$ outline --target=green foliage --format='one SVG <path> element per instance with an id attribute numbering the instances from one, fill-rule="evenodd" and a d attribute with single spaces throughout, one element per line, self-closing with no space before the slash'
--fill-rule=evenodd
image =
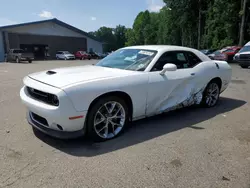
<path id="1" fill-rule="evenodd" d="M 97 31 L 91 33 L 106 43 L 105 47 L 105 51 L 115 50 L 124 46 L 154 44 L 181 45 L 196 48 L 215 48 L 219 49 L 226 46 L 239 44 L 241 20 L 243 14 L 242 1 L 240 0 L 164 0 L 166 5 L 157 13 L 148 11 L 140 12 L 135 19 L 132 28 L 126 28 L 120 25 L 113 29 L 112 28 L 102 27 Z M 248 0 L 246 12 L 246 18 L 244 26 L 244 42 L 250 41 L 250 0 Z"/>
<path id="2" fill-rule="evenodd" d="M 243 13 L 241 2 L 240 0 L 168 0 L 164 0 L 166 5 L 161 9 L 159 13 L 150 13 L 147 11 L 139 13 L 134 22 L 132 30 L 128 30 L 126 34 L 127 41 L 126 45 L 156 44 L 165 44 L 189 46 L 190 47 L 197 48 L 199 42 L 200 44 L 200 48 L 221 48 L 230 45 L 237 45 L 239 41 L 239 29 L 241 22 L 241 17 Z M 250 12 L 247 11 L 245 26 L 245 42 L 250 40 Z M 250 1 L 246 6 L 250 8 Z"/>
<path id="3" fill-rule="evenodd" d="M 126 32 L 127 30 L 125 26 L 119 25 L 115 27 L 117 28 L 102 27 L 97 30 L 98 31 L 92 32 L 90 32 L 88 33 L 100 39 L 103 43 L 103 51 L 106 52 L 110 52 L 122 47 L 125 46 L 126 40 Z"/>

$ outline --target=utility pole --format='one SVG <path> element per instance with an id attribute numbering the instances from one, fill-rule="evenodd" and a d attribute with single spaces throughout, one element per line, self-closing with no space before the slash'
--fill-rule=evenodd
<path id="1" fill-rule="evenodd" d="M 242 12 L 243 10 L 242 16 L 240 30 L 240 35 L 239 46 L 243 46 L 244 44 L 244 34 L 245 24 L 246 10 L 246 5 L 248 0 L 243 0 L 243 6 L 242 4 L 243 8 Z"/>

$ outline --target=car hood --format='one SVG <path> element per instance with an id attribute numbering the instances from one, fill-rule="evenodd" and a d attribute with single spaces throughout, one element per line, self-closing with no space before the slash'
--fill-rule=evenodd
<path id="1" fill-rule="evenodd" d="M 92 81 L 102 79 L 117 77 L 132 75 L 137 74 L 140 72 L 111 68 L 97 66 L 87 65 L 85 66 L 71 67 L 54 69 L 35 73 L 29 75 L 29 77 L 40 82 L 59 88 L 62 88 L 73 84 Z"/>
<path id="2" fill-rule="evenodd" d="M 237 53 L 237 55 L 250 54 L 250 51 L 245 52 Z"/>

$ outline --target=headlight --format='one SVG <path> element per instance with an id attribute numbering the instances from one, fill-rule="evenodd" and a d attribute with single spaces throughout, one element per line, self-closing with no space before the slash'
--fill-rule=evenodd
<path id="1" fill-rule="evenodd" d="M 57 96 L 56 95 L 52 95 L 51 93 L 51 103 L 56 106 L 59 106 L 59 100 Z"/>

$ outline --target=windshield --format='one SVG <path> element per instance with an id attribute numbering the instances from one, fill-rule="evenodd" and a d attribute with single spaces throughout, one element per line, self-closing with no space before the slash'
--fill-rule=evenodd
<path id="1" fill-rule="evenodd" d="M 200 50 L 201 52 L 205 54 L 208 53 L 208 50 Z"/>
<path id="2" fill-rule="evenodd" d="M 244 52 L 250 52 L 250 46 L 244 46 L 239 52 L 239 53 Z"/>
<path id="3" fill-rule="evenodd" d="M 218 50 L 213 53 L 213 54 L 218 55 L 222 53 L 220 52 L 222 51 Z"/>
<path id="4" fill-rule="evenodd" d="M 24 50 L 20 49 L 16 49 L 18 50 L 14 50 L 14 53 L 24 53 Z"/>
<path id="5" fill-rule="evenodd" d="M 79 52 L 83 55 L 87 53 L 83 51 L 82 51 Z"/>
<path id="6" fill-rule="evenodd" d="M 120 49 L 113 53 L 108 56 L 96 64 L 96 66 L 108 67 L 112 68 L 116 68 L 128 70 L 140 71 L 144 71 L 153 59 L 157 53 L 157 51 L 151 50 L 131 49 Z"/>
<path id="7" fill-rule="evenodd" d="M 70 52 L 66 51 L 62 52 L 65 54 L 70 54 Z"/>

